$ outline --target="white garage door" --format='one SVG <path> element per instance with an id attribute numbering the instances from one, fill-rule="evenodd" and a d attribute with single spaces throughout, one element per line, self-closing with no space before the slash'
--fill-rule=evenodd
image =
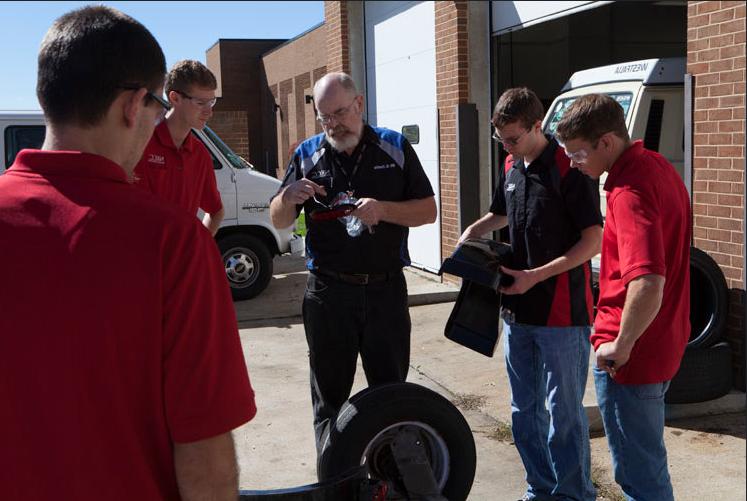
<path id="1" fill-rule="evenodd" d="M 371 125 L 388 128 L 400 132 L 403 126 L 417 126 L 419 133 L 419 142 L 413 146 L 436 193 L 436 199 L 438 204 L 439 177 L 438 154 L 438 118 L 436 101 L 435 28 L 434 2 L 411 2 L 383 1 L 379 2 L 365 2 L 366 67 L 368 120 Z M 414 266 L 437 272 L 441 262 L 440 216 L 436 223 L 410 229 L 409 245 L 410 255 Z"/>

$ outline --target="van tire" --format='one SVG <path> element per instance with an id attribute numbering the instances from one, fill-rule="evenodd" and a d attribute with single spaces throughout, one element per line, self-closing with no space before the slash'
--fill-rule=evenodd
<path id="1" fill-rule="evenodd" d="M 234 302 L 253 298 L 260 294 L 268 285 L 273 273 L 273 264 L 272 255 L 266 243 L 256 236 L 247 234 L 230 234 L 217 241 Z"/>
<path id="2" fill-rule="evenodd" d="M 665 402 L 669 404 L 684 404 L 702 402 L 715 399 L 724 396 L 732 389 L 732 352 L 730 346 L 726 341 L 707 348 L 686 348 L 679 370 L 672 379 L 669 387 L 665 396 Z"/>
<path id="3" fill-rule="evenodd" d="M 398 483 L 399 473 L 389 448 L 397 430 L 405 427 L 418 432 L 421 436 L 431 464 L 436 482 L 445 498 L 451 501 L 461 501 L 466 500 L 472 485 L 476 468 L 476 452 L 474 438 L 468 423 L 454 404 L 436 392 L 416 384 L 404 382 L 370 387 L 358 393 L 345 402 L 323 435 L 317 467 L 319 480 L 324 481 L 362 464 L 366 465 L 370 477 Z"/>
<path id="4" fill-rule="evenodd" d="M 705 252 L 694 247 L 690 248 L 690 297 L 691 307 L 690 314 L 691 332 L 687 348 L 704 348 L 714 345 L 721 339 L 727 318 L 728 304 L 728 290 L 724 275 L 718 264 Z"/>

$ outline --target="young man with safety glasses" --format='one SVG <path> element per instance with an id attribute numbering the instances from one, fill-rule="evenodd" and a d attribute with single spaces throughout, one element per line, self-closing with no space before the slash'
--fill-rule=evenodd
<path id="1" fill-rule="evenodd" d="M 599 252 L 602 230 L 597 188 L 587 177 L 572 169 L 562 149 L 553 138 L 542 134 L 541 123 L 544 109 L 537 96 L 528 88 L 512 88 L 502 94 L 492 115 L 493 139 L 502 143 L 509 153 L 488 213 L 466 229 L 459 241 L 481 236 L 508 225 L 513 265 L 501 270 L 514 278 L 513 285 L 501 288 L 506 362 L 511 392 L 513 438 L 524 464 L 528 486 L 522 500 L 562 499 L 588 501 L 595 499 L 595 491 L 591 482 L 588 425 L 582 402 L 588 373 L 590 325 L 592 321 L 591 258 Z"/>
<path id="2" fill-rule="evenodd" d="M 557 127 L 557 134 L 574 168 L 595 179 L 608 172 L 605 184 L 607 203 L 600 272 L 600 293 L 592 340 L 596 355 L 594 374 L 597 397 L 612 457 L 615 479 L 629 498 L 638 501 L 674 501 L 663 436 L 665 411 L 664 397 L 670 381 L 677 371 L 689 338 L 690 258 L 691 221 L 689 196 L 683 182 L 673 166 L 661 154 L 645 149 L 641 141 L 630 142 L 622 108 L 611 96 L 591 94 L 577 98 L 565 112 Z"/>
<path id="3" fill-rule="evenodd" d="M 200 62 L 191 60 L 184 60 L 176 63 L 167 74 L 165 89 L 171 108 L 166 117 L 157 127 L 135 171 L 136 183 L 164 200 L 180 207 L 195 216 L 199 208 L 204 211 L 203 223 L 214 236 L 225 216 L 213 169 L 213 163 L 207 148 L 191 133 L 193 129 L 202 129 L 211 117 L 216 98 L 217 81 L 211 71 Z"/>

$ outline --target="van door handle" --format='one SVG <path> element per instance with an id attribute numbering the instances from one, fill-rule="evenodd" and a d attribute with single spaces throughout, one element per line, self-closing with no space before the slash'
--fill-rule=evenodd
<path id="1" fill-rule="evenodd" d="M 236 182 L 236 177 L 234 172 L 231 172 L 231 182 L 235 184 Z"/>

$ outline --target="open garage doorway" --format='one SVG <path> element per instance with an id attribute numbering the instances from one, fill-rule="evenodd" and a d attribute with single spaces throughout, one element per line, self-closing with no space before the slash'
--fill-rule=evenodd
<path id="1" fill-rule="evenodd" d="M 596 2 L 599 6 L 526 27 L 509 27 L 506 32 L 493 34 L 493 75 L 495 99 L 507 88 L 527 85 L 535 91 L 547 108 L 573 72 L 584 69 L 635 60 L 666 57 L 685 57 L 687 49 L 687 15 L 686 2 L 661 1 L 657 2 Z"/>
<path id="2" fill-rule="evenodd" d="M 492 15 L 491 66 L 492 93 L 491 106 L 495 103 L 503 91 L 511 87 L 526 86 L 536 92 L 546 111 L 571 75 L 576 71 L 630 61 L 671 57 L 685 57 L 687 53 L 687 3 L 682 1 L 630 2 L 493 2 Z M 492 150 L 491 176 L 494 188 L 500 181 L 500 175 L 507 153 L 499 147 Z M 499 237 L 506 242 L 508 235 L 504 230 Z"/>

